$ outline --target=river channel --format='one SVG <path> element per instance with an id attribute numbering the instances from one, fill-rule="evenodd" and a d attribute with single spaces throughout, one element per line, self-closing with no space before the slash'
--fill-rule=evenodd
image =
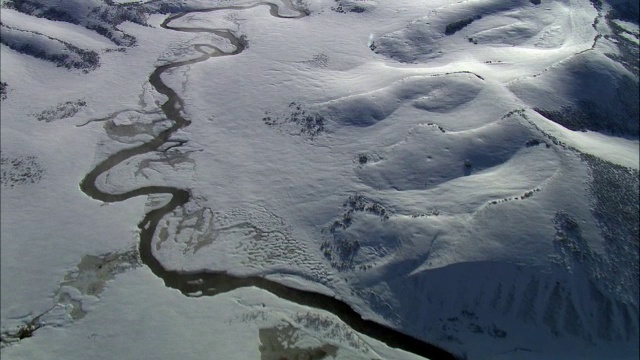
<path id="1" fill-rule="evenodd" d="M 168 16 L 161 25 L 163 28 L 175 31 L 209 33 L 222 37 L 230 41 L 235 48 L 232 52 L 225 52 L 215 47 L 207 45 L 211 52 L 202 51 L 204 45 L 195 45 L 197 51 L 204 54 L 197 58 L 158 66 L 149 77 L 149 81 L 156 91 L 168 98 L 161 106 L 163 113 L 173 124 L 149 141 L 141 145 L 119 151 L 96 165 L 84 178 L 80 184 L 81 190 L 93 199 L 108 203 L 125 201 L 134 197 L 162 194 L 171 194 L 171 200 L 162 207 L 149 211 L 138 225 L 140 232 L 139 254 L 142 261 L 155 275 L 164 280 L 166 286 L 180 291 L 187 296 L 213 296 L 243 287 L 256 287 L 267 291 L 283 299 L 302 305 L 325 310 L 334 314 L 354 330 L 378 340 L 391 347 L 398 348 L 431 359 L 456 359 L 454 355 L 443 349 L 403 333 L 385 325 L 365 319 L 346 303 L 336 298 L 318 293 L 294 288 L 258 276 L 238 277 L 222 272 L 201 271 L 197 272 L 182 272 L 166 270 L 152 252 L 152 239 L 162 217 L 189 202 L 191 194 L 187 189 L 165 186 L 148 186 L 122 193 L 110 193 L 100 190 L 96 185 L 97 178 L 122 162 L 135 156 L 156 151 L 170 140 L 171 135 L 180 129 L 189 126 L 191 121 L 183 116 L 184 102 L 173 89 L 162 81 L 162 74 L 168 70 L 208 60 L 213 57 L 230 56 L 241 53 L 245 48 L 242 40 L 238 38 L 229 30 L 175 27 L 170 26 L 171 22 L 191 13 L 227 10 L 239 10 L 262 6 L 269 7 L 270 14 L 275 17 L 292 19 L 306 17 L 307 13 L 295 8 L 289 1 L 284 1 L 287 6 L 299 14 L 289 16 L 279 15 L 278 5 L 262 2 L 247 6 L 233 6 L 195 10 Z"/>

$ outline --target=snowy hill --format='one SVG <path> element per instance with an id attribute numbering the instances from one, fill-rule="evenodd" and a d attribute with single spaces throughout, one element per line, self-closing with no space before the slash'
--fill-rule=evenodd
<path id="1" fill-rule="evenodd" d="M 401 359 L 426 358 L 511 359 L 631 359 L 639 357 L 639 149 L 638 7 L 634 1 L 444 1 L 310 0 L 261 3 L 241 0 L 78 1 L 14 0 L 2 2 L 1 263 L 1 356 L 14 359 L 75 358 L 188 358 L 278 359 L 282 358 Z"/>

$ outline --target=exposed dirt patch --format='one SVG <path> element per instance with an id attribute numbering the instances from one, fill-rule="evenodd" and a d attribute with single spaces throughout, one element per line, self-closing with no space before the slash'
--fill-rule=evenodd
<path id="1" fill-rule="evenodd" d="M 43 177 L 46 172 L 36 156 L 19 156 L 15 157 L 2 154 L 0 157 L 0 184 L 4 187 L 12 188 L 16 186 L 32 184 L 38 183 Z"/>
<path id="2" fill-rule="evenodd" d="M 259 336 L 261 344 L 259 348 L 261 353 L 261 360 L 279 360 L 283 359 L 318 360 L 326 359 L 329 357 L 336 358 L 338 347 L 330 344 L 325 344 L 319 347 L 304 348 L 293 346 L 298 339 L 297 330 L 295 327 L 289 325 L 277 327 L 260 329 Z"/>

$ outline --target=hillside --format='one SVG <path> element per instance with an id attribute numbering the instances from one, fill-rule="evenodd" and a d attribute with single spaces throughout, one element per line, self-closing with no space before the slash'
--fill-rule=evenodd
<path id="1" fill-rule="evenodd" d="M 8 359 L 85 358 L 161 359 L 222 357 L 237 359 L 419 359 L 638 359 L 640 280 L 638 49 L 638 4 L 629 1 L 545 0 L 474 1 L 282 0 L 264 3 L 239 0 L 66 1 L 2 0 L 1 43 L 1 310 L 2 356 Z"/>

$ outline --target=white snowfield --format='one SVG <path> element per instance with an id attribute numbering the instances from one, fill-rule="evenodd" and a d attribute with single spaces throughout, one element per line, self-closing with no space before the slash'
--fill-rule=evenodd
<path id="1" fill-rule="evenodd" d="M 148 214 L 162 211 L 174 201 L 167 189 L 188 189 L 188 201 L 167 211 L 153 230 L 149 253 L 167 272 L 191 275 L 221 272 L 240 277 L 260 277 L 341 300 L 366 318 L 436 346 L 462 359 L 636 359 L 640 356 L 638 174 L 640 159 L 638 89 L 638 23 L 620 16 L 633 16 L 634 2 L 573 0 L 446 1 L 310 0 L 259 2 L 230 0 L 72 1 L 35 0 L 33 9 L 2 0 L 1 100 L 1 354 L 3 359 L 418 359 L 423 358 L 351 328 L 338 314 L 280 298 L 257 283 L 212 296 L 205 287 L 191 293 L 170 284 L 139 250 Z M 98 174 L 91 194 L 81 184 L 86 175 L 113 159 L 115 165 Z M 157 148 L 137 151 L 161 138 L 169 133 Z M 174 130 L 176 115 L 191 123 Z M 135 152 L 115 163 L 114 155 L 128 150 Z M 133 15 L 146 19 L 146 25 L 128 21 Z M 99 196 L 119 196 L 123 199 L 99 201 Z M 118 43 L 135 37 L 134 47 Z M 167 17 L 190 12 L 167 23 Z"/>

